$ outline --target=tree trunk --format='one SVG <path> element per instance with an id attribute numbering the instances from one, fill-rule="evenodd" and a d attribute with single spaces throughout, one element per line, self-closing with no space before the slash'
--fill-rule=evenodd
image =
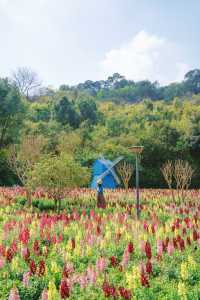
<path id="1" fill-rule="evenodd" d="M 31 191 L 28 189 L 27 188 L 26 193 L 27 201 L 29 206 L 33 205 L 32 204 L 32 198 Z"/>

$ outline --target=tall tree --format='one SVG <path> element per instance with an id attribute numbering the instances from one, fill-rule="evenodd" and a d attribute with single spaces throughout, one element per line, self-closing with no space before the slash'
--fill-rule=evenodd
<path id="1" fill-rule="evenodd" d="M 25 107 L 21 100 L 20 95 L 17 89 L 11 85 L 7 79 L 0 79 L 0 148 L 14 141 L 16 141 L 15 140 L 17 136 L 21 125 L 22 125 L 24 112 L 25 112 Z"/>
<path id="2" fill-rule="evenodd" d="M 56 120 L 59 122 L 63 125 L 65 125 L 69 124 L 71 127 L 76 128 L 78 127 L 79 123 L 79 116 L 74 107 L 73 103 L 69 101 L 67 97 L 65 96 L 63 96 L 55 105 L 55 112 Z"/>
<path id="3" fill-rule="evenodd" d="M 89 98 L 87 99 L 82 99 L 78 102 L 78 106 L 80 113 L 82 122 L 83 121 L 87 120 L 92 124 L 96 124 L 98 119 L 97 105 L 96 104 L 94 100 Z"/>

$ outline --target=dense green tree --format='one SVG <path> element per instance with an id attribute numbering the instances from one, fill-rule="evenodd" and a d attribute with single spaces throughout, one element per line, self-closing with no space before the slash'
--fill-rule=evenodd
<path id="1" fill-rule="evenodd" d="M 200 69 L 195 69 L 193 70 L 192 70 L 187 73 L 186 74 L 184 78 L 185 80 L 186 91 L 187 90 L 192 93 L 196 94 L 200 93 Z"/>
<path id="2" fill-rule="evenodd" d="M 90 124 L 96 124 L 98 120 L 98 115 L 97 106 L 94 100 L 90 98 L 86 99 L 82 99 L 78 101 L 78 108 L 80 112 L 81 120 L 82 121 L 88 120 Z"/>
<path id="3" fill-rule="evenodd" d="M 18 135 L 22 124 L 25 111 L 25 107 L 23 103 L 22 102 L 20 95 L 17 89 L 6 79 L 0 79 L 0 148 L 13 142 L 16 141 Z"/>
<path id="4" fill-rule="evenodd" d="M 55 114 L 56 120 L 62 124 L 62 125 L 66 125 L 69 124 L 72 128 L 76 128 L 78 127 L 80 122 L 80 118 L 74 107 L 73 103 L 70 102 L 66 96 L 63 96 L 55 105 Z"/>

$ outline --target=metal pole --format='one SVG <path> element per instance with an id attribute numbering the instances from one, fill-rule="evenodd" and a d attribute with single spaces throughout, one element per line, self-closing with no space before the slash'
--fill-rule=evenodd
<path id="1" fill-rule="evenodd" d="M 138 155 L 136 152 L 136 203 L 137 219 L 141 218 L 140 217 L 140 206 L 139 191 L 139 175 L 138 160 Z"/>

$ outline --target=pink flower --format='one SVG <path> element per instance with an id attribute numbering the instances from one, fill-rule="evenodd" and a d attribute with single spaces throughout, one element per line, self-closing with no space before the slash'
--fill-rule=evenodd
<path id="1" fill-rule="evenodd" d="M 10 292 L 8 300 L 20 300 L 20 298 L 19 293 L 17 288 L 12 288 Z"/>
<path id="2" fill-rule="evenodd" d="M 95 270 L 91 267 L 88 267 L 87 270 L 87 275 L 89 283 L 94 284 L 96 283 L 97 278 L 97 274 Z"/>
<path id="3" fill-rule="evenodd" d="M 48 300 L 48 293 L 47 289 L 44 289 L 41 296 L 41 300 Z"/>
<path id="4" fill-rule="evenodd" d="M 141 240 L 140 245 L 142 253 L 143 252 L 145 252 L 145 243 L 146 245 L 145 241 Z"/>
<path id="5" fill-rule="evenodd" d="M 19 239 L 22 243 L 26 245 L 28 242 L 30 238 L 30 236 L 29 229 L 27 228 L 23 228 L 20 233 L 19 235 Z"/>
<path id="6" fill-rule="evenodd" d="M 29 284 L 30 272 L 25 272 L 23 275 L 23 285 L 26 287 L 28 287 Z"/>
<path id="7" fill-rule="evenodd" d="M 105 258 L 102 257 L 98 259 L 96 263 L 96 267 L 98 272 L 100 272 L 100 273 L 104 271 L 107 265 L 107 262 Z"/>
<path id="8" fill-rule="evenodd" d="M 123 255 L 121 263 L 121 266 L 124 268 L 127 266 L 130 259 L 130 254 L 127 249 L 128 248 L 126 248 Z"/>
<path id="9" fill-rule="evenodd" d="M 80 275 L 78 279 L 78 281 L 80 285 L 81 288 L 85 288 L 87 286 L 88 282 L 87 274 L 85 273 L 81 275 Z"/>
<path id="10" fill-rule="evenodd" d="M 172 242 L 170 240 L 167 247 L 167 253 L 171 256 L 173 254 L 174 250 L 174 246 Z"/>
<path id="11" fill-rule="evenodd" d="M 3 258 L 0 258 L 0 269 L 2 269 L 4 267 L 5 261 Z"/>
<path id="12" fill-rule="evenodd" d="M 159 239 L 157 242 L 157 254 L 160 258 L 162 256 L 163 250 L 163 245 L 162 240 Z"/>

